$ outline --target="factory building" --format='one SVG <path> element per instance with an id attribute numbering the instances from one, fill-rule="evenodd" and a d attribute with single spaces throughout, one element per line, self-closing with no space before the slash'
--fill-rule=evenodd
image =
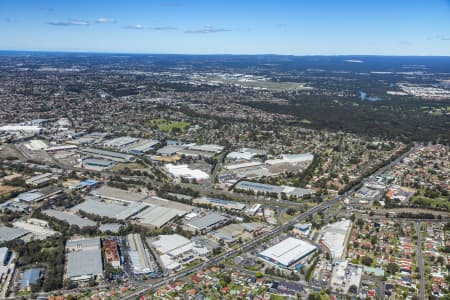
<path id="1" fill-rule="evenodd" d="M 140 141 L 126 148 L 126 151 L 132 154 L 137 155 L 141 155 L 155 149 L 155 145 L 156 147 L 160 142 L 157 140 L 141 139 Z"/>
<path id="2" fill-rule="evenodd" d="M 140 235 L 138 234 L 128 234 L 127 239 L 129 249 L 128 253 L 130 257 L 133 268 L 133 273 L 138 274 L 136 275 L 143 274 L 158 274 L 159 270 L 157 264 L 151 256 L 148 249 L 145 246 Z"/>
<path id="3" fill-rule="evenodd" d="M 122 203 L 105 202 L 97 198 L 91 197 L 85 201 L 75 206 L 71 210 L 76 212 L 81 211 L 90 214 L 120 220 L 126 220 L 148 207 L 149 206 L 141 202 L 137 202 L 131 203 L 127 205 Z"/>
<path id="4" fill-rule="evenodd" d="M 178 165 L 170 164 L 170 163 L 165 165 L 165 167 L 167 171 L 173 178 L 177 179 L 186 178 L 184 179 L 194 180 L 198 182 L 201 182 L 206 180 L 209 178 L 209 174 L 199 169 L 192 169 L 187 165 L 186 164 Z"/>
<path id="5" fill-rule="evenodd" d="M 53 181 L 54 181 L 52 173 L 44 173 L 46 174 L 42 174 L 34 176 L 26 180 L 26 184 L 27 184 L 34 187 L 41 187 L 49 184 Z"/>
<path id="6" fill-rule="evenodd" d="M 284 163 L 295 164 L 303 163 L 312 161 L 314 159 L 314 155 L 310 153 L 307 153 L 303 154 L 283 154 L 278 157 L 278 158 L 266 161 L 266 164 L 272 165 Z"/>
<path id="7" fill-rule="evenodd" d="M 225 225 L 229 220 L 228 218 L 221 215 L 217 213 L 211 213 L 201 216 L 197 216 L 189 220 L 186 224 L 187 228 L 193 231 L 197 231 L 203 233 L 209 232 L 210 231 L 218 227 Z"/>
<path id="8" fill-rule="evenodd" d="M 214 207 L 221 207 L 230 210 L 235 210 L 240 211 L 244 209 L 246 204 L 242 203 L 228 200 L 220 199 L 205 197 L 201 197 L 193 200 L 193 203 L 200 204 L 205 204 L 210 205 Z"/>
<path id="9" fill-rule="evenodd" d="M 344 258 L 346 245 L 350 231 L 351 225 L 351 220 L 343 220 L 329 224 L 324 227 L 322 237 L 320 241 L 321 245 L 330 253 L 333 258 Z"/>
<path id="10" fill-rule="evenodd" d="M 98 158 L 102 158 L 112 160 L 118 162 L 129 162 L 134 160 L 134 158 L 132 155 L 116 152 L 98 149 L 92 148 L 84 148 L 80 151 L 86 155 L 92 156 Z"/>
<path id="11" fill-rule="evenodd" d="M 305 241 L 291 237 L 290 237 L 270 247 L 263 251 L 258 253 L 258 257 L 259 257 L 268 262 L 283 268 L 290 269 L 299 269 L 304 265 L 300 262 L 316 251 L 317 247 Z"/>
<path id="12" fill-rule="evenodd" d="M 240 181 L 235 185 L 234 189 L 237 190 L 251 191 L 257 194 L 259 193 L 262 194 L 276 195 L 280 198 L 283 193 L 288 197 L 292 196 L 298 198 L 302 197 L 306 195 L 311 195 L 316 192 L 313 190 L 294 187 L 288 186 L 279 186 L 248 181 Z"/>
<path id="13" fill-rule="evenodd" d="M 90 239 L 80 239 L 68 240 L 66 243 L 66 254 L 67 258 L 66 273 L 66 278 L 67 278 L 73 281 L 85 281 L 103 276 L 103 265 L 101 251 L 100 238 L 92 238 Z"/>
<path id="14" fill-rule="evenodd" d="M 95 158 L 87 158 L 82 160 L 82 168 L 90 167 L 109 168 L 115 165 L 117 163 L 111 160 Z"/>
<path id="15" fill-rule="evenodd" d="M 135 202 L 141 202 L 148 199 L 150 197 L 147 195 L 128 191 L 104 185 L 90 192 L 91 195 L 101 198 L 101 199 L 117 201 L 130 203 Z"/>
<path id="16" fill-rule="evenodd" d="M 153 205 L 148 205 L 148 208 L 142 211 L 134 217 L 137 221 L 138 220 L 140 224 L 152 226 L 158 228 L 162 227 L 171 221 L 186 214 L 186 211 L 176 209 Z"/>
<path id="17" fill-rule="evenodd" d="M 137 142 L 139 139 L 137 138 L 126 136 L 122 137 L 119 137 L 108 140 L 103 143 L 104 146 L 108 148 L 121 149 L 131 145 Z"/>
<path id="18" fill-rule="evenodd" d="M 97 225 L 96 223 L 90 220 L 82 218 L 74 214 L 63 211 L 52 209 L 48 209 L 41 212 L 44 214 L 48 216 L 67 223 L 70 225 L 75 225 L 81 228 L 88 227 L 92 226 L 93 227 Z"/>

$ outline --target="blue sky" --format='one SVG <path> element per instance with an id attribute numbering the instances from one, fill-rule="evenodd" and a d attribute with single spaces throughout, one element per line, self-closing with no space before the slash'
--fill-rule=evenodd
<path id="1" fill-rule="evenodd" d="M 402 55 L 450 55 L 450 0 L 296 0 L 135 0 L 0 0 L 0 50 L 38 50 L 148 53 L 247 54 L 341 55 L 349 54 Z"/>

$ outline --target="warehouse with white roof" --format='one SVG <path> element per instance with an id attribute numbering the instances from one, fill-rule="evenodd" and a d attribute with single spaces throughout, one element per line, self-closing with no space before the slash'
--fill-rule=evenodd
<path id="1" fill-rule="evenodd" d="M 160 207 L 161 206 L 148 205 L 148 208 L 142 211 L 134 217 L 140 223 L 144 225 L 154 226 L 158 228 L 163 226 L 174 219 L 183 216 L 187 213 L 184 211 L 172 208 Z"/>
<path id="2" fill-rule="evenodd" d="M 163 254 L 167 254 L 173 257 L 181 256 L 187 252 L 192 251 L 193 247 L 192 242 L 188 239 L 178 234 L 173 234 L 169 235 L 159 235 L 156 240 L 151 244 L 159 253 Z"/>
<path id="3" fill-rule="evenodd" d="M 266 161 L 267 164 L 272 165 L 284 163 L 295 164 L 297 164 L 311 161 L 314 159 L 314 155 L 310 153 L 306 153 L 304 154 L 283 154 L 279 157 L 275 159 L 269 160 Z"/>
<path id="4" fill-rule="evenodd" d="M 191 169 L 188 165 L 184 164 L 180 165 L 168 164 L 165 166 L 169 174 L 173 177 L 178 179 L 179 178 L 193 179 L 197 181 L 201 181 L 205 180 L 209 178 L 209 175 L 205 172 L 199 169 Z"/>
<path id="5" fill-rule="evenodd" d="M 73 281 L 85 281 L 92 278 L 101 277 L 103 273 L 103 265 L 101 251 L 100 239 L 98 238 L 86 239 L 68 240 L 66 243 L 67 260 L 66 271 L 66 277 Z"/>
<path id="6" fill-rule="evenodd" d="M 169 235 L 159 235 L 156 239 L 151 241 L 151 245 L 155 248 L 160 255 L 160 259 L 165 269 L 169 270 L 173 270 L 178 268 L 182 265 L 194 260 L 196 256 L 203 256 L 209 253 L 208 249 L 202 245 L 196 245 L 190 240 L 178 234 L 173 234 Z"/>
<path id="7" fill-rule="evenodd" d="M 87 200 L 79 204 L 72 208 L 72 211 L 76 212 L 81 211 L 89 214 L 121 220 L 125 220 L 133 216 L 149 206 L 144 203 L 140 202 L 136 202 L 126 205 L 110 202 L 105 202 L 95 198 L 88 198 Z"/>
<path id="8" fill-rule="evenodd" d="M 340 221 L 326 225 L 323 230 L 323 234 L 320 242 L 330 253 L 333 258 L 343 258 L 345 251 L 346 244 L 350 230 L 351 226 L 351 221 L 345 219 Z"/>
<path id="9" fill-rule="evenodd" d="M 259 257 L 268 262 L 274 264 L 283 268 L 292 269 L 298 269 L 302 267 L 301 261 L 310 255 L 317 250 L 317 247 L 305 241 L 291 237 L 286 239 L 263 251 L 258 253 L 258 257 Z"/>

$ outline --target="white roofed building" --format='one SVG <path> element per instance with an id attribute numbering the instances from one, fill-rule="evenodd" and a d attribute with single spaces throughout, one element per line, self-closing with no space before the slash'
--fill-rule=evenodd
<path id="1" fill-rule="evenodd" d="M 167 164 L 165 167 L 171 176 L 177 179 L 182 178 L 191 179 L 189 180 L 203 181 L 208 179 L 209 178 L 209 174 L 199 169 L 190 169 L 188 165 L 183 164 L 181 165 Z"/>
<path id="2" fill-rule="evenodd" d="M 326 225 L 323 230 L 322 238 L 321 238 L 320 242 L 330 253 L 333 258 L 343 258 L 345 252 L 346 244 L 350 230 L 351 226 L 351 221 L 345 219 L 340 221 Z"/>
<path id="3" fill-rule="evenodd" d="M 317 247 L 305 241 L 291 237 L 286 239 L 263 251 L 258 253 L 258 257 L 259 257 L 266 261 L 276 265 L 283 268 L 292 269 L 300 269 L 304 265 L 300 262 L 318 249 Z"/>
<path id="4" fill-rule="evenodd" d="M 314 155 L 310 153 L 306 153 L 304 154 L 283 154 L 278 158 L 266 161 L 266 164 L 272 165 L 277 164 L 286 163 L 293 164 L 297 164 L 305 162 L 312 161 L 314 157 Z"/>

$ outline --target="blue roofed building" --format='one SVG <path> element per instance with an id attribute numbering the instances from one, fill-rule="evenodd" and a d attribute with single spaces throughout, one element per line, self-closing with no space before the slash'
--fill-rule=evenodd
<path id="1" fill-rule="evenodd" d="M 27 203 L 40 201 L 44 195 L 44 194 L 40 192 L 37 190 L 33 190 L 19 194 L 16 198 L 17 201 Z"/>
<path id="2" fill-rule="evenodd" d="M 33 285 L 37 283 L 38 279 L 39 280 L 43 273 L 43 269 L 39 268 L 32 268 L 24 271 L 22 278 L 20 281 L 20 290 L 30 290 Z"/>
<path id="3" fill-rule="evenodd" d="M 0 260 L 1 266 L 6 266 L 9 262 L 11 255 L 11 251 L 6 247 L 1 247 L 0 250 Z"/>
<path id="4" fill-rule="evenodd" d="M 99 183 L 100 182 L 92 179 L 87 179 L 89 180 L 82 181 L 73 187 L 73 189 L 83 189 L 87 187 L 94 187 L 98 185 Z"/>

